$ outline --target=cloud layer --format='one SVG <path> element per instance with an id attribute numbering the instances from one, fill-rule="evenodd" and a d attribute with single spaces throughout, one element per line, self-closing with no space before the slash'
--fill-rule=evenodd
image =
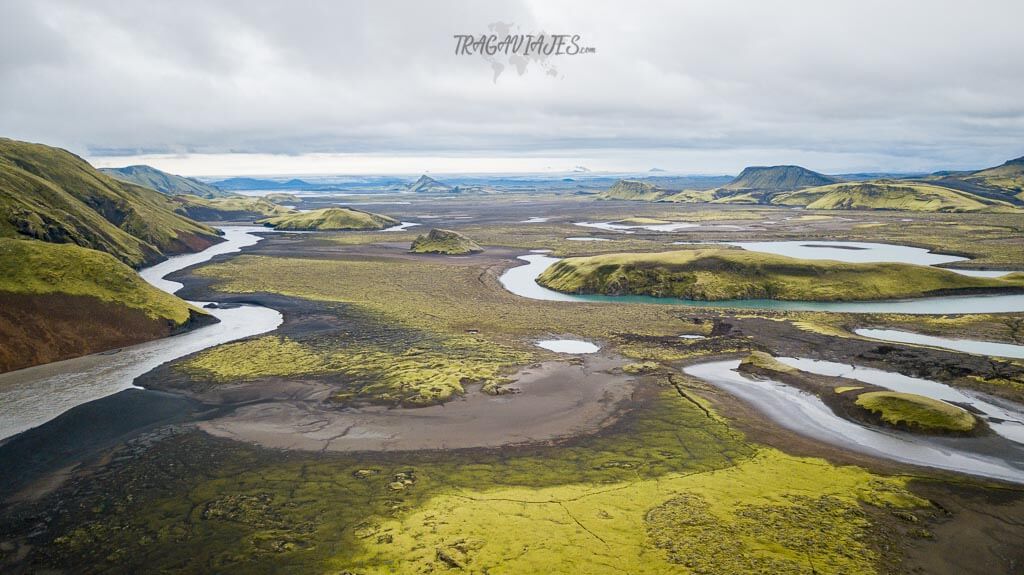
<path id="1" fill-rule="evenodd" d="M 516 1 L 492 2 L 139 2 L 43 0 L 0 4 L 0 135 L 57 144 L 92 157 L 128 154 L 340 154 L 395 157 L 536 158 L 535 163 L 590 161 L 598 168 L 664 168 L 694 172 L 730 172 L 749 163 L 805 162 L 820 170 L 920 170 L 984 166 L 1024 154 L 1024 38 L 1024 3 L 1014 0 L 972 2 L 708 2 Z M 553 60 L 559 75 L 552 77 L 536 66 L 522 75 L 508 69 L 494 82 L 490 65 L 479 57 L 455 56 L 453 34 L 484 33 L 494 21 L 514 23 L 520 31 L 577 34 L 598 52 Z"/>

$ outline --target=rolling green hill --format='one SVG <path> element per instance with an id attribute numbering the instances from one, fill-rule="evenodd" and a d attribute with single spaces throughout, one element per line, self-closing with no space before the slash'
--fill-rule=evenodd
<path id="1" fill-rule="evenodd" d="M 214 321 L 208 314 L 146 283 L 134 270 L 109 254 L 71 244 L 59 244 L 30 239 L 0 238 L 0 339 L 0 372 L 138 343 L 172 334 L 196 325 Z"/>
<path id="2" fill-rule="evenodd" d="M 205 198 L 189 195 L 179 195 L 171 199 L 179 205 L 176 211 L 192 219 L 202 221 L 239 221 L 281 216 L 294 213 L 294 210 L 279 205 L 265 198 L 242 196 L 234 196 L 218 198 Z"/>
<path id="3" fill-rule="evenodd" d="M 136 267 L 156 262 L 170 254 L 197 251 L 219 241 L 216 230 L 175 213 L 176 204 L 159 192 L 116 180 L 96 170 L 81 158 L 64 150 L 47 146 L 0 138 L 0 237 L 29 237 L 55 243 L 71 243 L 109 253 L 126 263 Z"/>
<path id="4" fill-rule="evenodd" d="M 840 209 L 879 209 L 936 212 L 963 212 L 1012 207 L 1007 203 L 928 183 L 891 180 L 878 180 L 870 182 L 860 182 L 840 183 L 776 195 L 771 200 L 772 205 L 801 206 L 811 209 L 835 210 Z"/>
<path id="5" fill-rule="evenodd" d="M 621 295 L 643 295 L 701 300 L 763 299 L 815 301 L 847 301 L 917 297 L 963 290 L 1019 290 L 1024 288 L 1024 273 L 1012 274 L 1004 278 L 978 278 L 932 267 L 890 263 L 882 264 L 856 264 L 822 260 L 805 260 L 776 255 L 725 249 L 707 249 L 649 253 L 625 253 L 567 258 L 552 265 L 536 280 L 543 286 L 566 293 Z"/>
<path id="6" fill-rule="evenodd" d="M 171 174 L 146 165 L 133 165 L 120 168 L 101 168 L 100 171 L 118 180 L 153 189 L 169 196 L 182 195 L 192 195 L 207 198 L 225 197 L 232 195 L 214 186 L 195 179 Z"/>
<path id="7" fill-rule="evenodd" d="M 350 208 L 326 208 L 303 212 L 262 219 L 257 222 L 281 230 L 378 230 L 400 224 L 400 222 L 390 217 Z"/>

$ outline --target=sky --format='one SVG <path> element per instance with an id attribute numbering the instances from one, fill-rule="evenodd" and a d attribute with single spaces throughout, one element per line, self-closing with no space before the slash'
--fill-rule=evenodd
<path id="1" fill-rule="evenodd" d="M 580 165 L 595 171 L 646 171 L 654 167 L 678 173 L 730 174 L 747 165 L 796 164 L 831 173 L 982 168 L 1024 155 L 1024 6 L 1020 0 L 788 1 L 505 0 L 491 1 L 225 1 L 0 0 L 0 135 L 64 147 L 103 167 L 145 163 L 184 175 L 335 174 L 565 171 Z M 456 54 L 456 34 L 480 35 L 507 29 L 513 33 L 574 35 L 594 52 L 527 60 L 524 71 L 500 54 L 501 74 L 480 54 Z"/>

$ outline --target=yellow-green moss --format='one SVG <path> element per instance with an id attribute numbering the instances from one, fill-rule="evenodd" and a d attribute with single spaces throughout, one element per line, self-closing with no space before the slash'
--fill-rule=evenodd
<path id="1" fill-rule="evenodd" d="M 149 318 L 166 319 L 180 325 L 189 320 L 190 312 L 206 314 L 177 297 L 162 291 L 145 282 L 135 271 L 109 254 L 70 244 L 56 244 L 33 240 L 0 238 L 0 291 L 23 294 L 64 294 L 94 297 L 102 301 L 109 302 L 144 311 Z"/>
<path id="2" fill-rule="evenodd" d="M 971 431 L 978 422 L 971 413 L 957 406 L 917 394 L 883 391 L 861 393 L 857 398 L 856 404 L 881 416 L 884 421 L 894 424 L 901 424 L 928 431 Z"/>
<path id="3" fill-rule="evenodd" d="M 274 376 L 311 376 L 329 374 L 343 375 L 347 380 L 334 397 L 339 400 L 357 399 L 406 404 L 427 404 L 441 402 L 463 393 L 466 384 L 480 384 L 485 392 L 496 393 L 507 380 L 505 375 L 513 366 L 529 362 L 531 355 L 497 346 L 479 338 L 460 337 L 443 340 L 437 347 L 411 347 L 400 352 L 352 341 L 329 349 L 306 346 L 285 337 L 265 336 L 255 339 L 222 345 L 203 352 L 181 365 L 183 369 L 216 381 L 250 380 Z"/>
<path id="4" fill-rule="evenodd" d="M 723 574 L 769 573 L 875 573 L 878 557 L 870 543 L 871 521 L 860 505 L 901 508 L 928 505 L 905 490 L 903 478 L 882 479 L 858 468 L 833 466 L 824 461 L 792 457 L 766 448 L 755 457 L 728 468 L 699 474 L 669 474 L 658 479 L 596 484 L 583 483 L 537 489 L 460 487 L 434 497 L 406 516 L 377 523 L 357 557 L 338 557 L 328 562 L 333 569 L 372 573 L 390 573 L 388 565 L 402 565 L 411 572 L 444 570 L 456 563 L 468 572 L 540 573 L 549 571 L 588 573 L 665 573 L 676 563 L 695 572 Z"/>
<path id="5" fill-rule="evenodd" d="M 622 367 L 622 371 L 628 374 L 637 375 L 646 374 L 658 371 L 661 367 L 659 363 L 648 361 L 644 362 L 627 364 Z"/>

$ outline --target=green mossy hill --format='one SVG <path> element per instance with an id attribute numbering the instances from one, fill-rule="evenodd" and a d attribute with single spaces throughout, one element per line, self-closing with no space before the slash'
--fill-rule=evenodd
<path id="1" fill-rule="evenodd" d="M 23 294 L 48 294 L 55 293 L 93 297 L 144 311 L 148 317 L 158 320 L 165 319 L 179 326 L 189 320 L 191 312 L 206 315 L 179 298 L 155 288 L 146 282 L 132 269 L 108 254 L 69 244 L 56 244 L 24 239 L 0 238 L 0 292 Z"/>
<path id="2" fill-rule="evenodd" d="M 610 188 L 597 197 L 604 199 L 645 201 L 657 201 L 662 199 L 669 195 L 666 191 L 650 183 L 636 180 L 619 180 Z"/>
<path id="3" fill-rule="evenodd" d="M 766 299 L 816 301 L 850 301 L 918 297 L 961 290 L 980 290 L 1021 289 L 1024 285 L 1024 274 L 1012 274 L 1003 278 L 983 278 L 966 276 L 937 268 L 895 263 L 873 264 L 857 264 L 823 260 L 805 260 L 776 255 L 724 249 L 708 249 L 650 253 L 625 253 L 569 258 L 557 262 L 539 276 L 538 283 L 548 288 L 567 293 L 617 295 L 643 295 L 701 300 Z"/>
<path id="4" fill-rule="evenodd" d="M 726 190 L 753 190 L 773 192 L 794 190 L 808 187 L 825 185 L 835 183 L 836 179 L 799 166 L 787 165 L 780 166 L 759 166 L 747 167 L 731 182 L 722 188 Z"/>
<path id="5" fill-rule="evenodd" d="M 285 215 L 263 219 L 258 222 L 276 229 L 285 230 L 378 230 L 400 224 L 396 219 L 381 215 L 350 208 L 325 208 L 311 211 Z"/>
<path id="6" fill-rule="evenodd" d="M 964 212 L 997 209 L 1013 209 L 1008 203 L 928 183 L 880 180 L 869 182 L 841 183 L 801 190 L 776 196 L 771 200 L 774 205 L 801 206 L 811 209 L 840 210 L 845 209 L 876 209 L 933 212 Z"/>
<path id="7" fill-rule="evenodd" d="M 455 231 L 440 229 L 432 229 L 428 234 L 420 235 L 411 244 L 410 251 L 414 253 L 456 255 L 470 254 L 482 252 L 483 248 L 469 238 Z"/>
<path id="8" fill-rule="evenodd" d="M 177 211 L 190 218 L 201 221 L 238 220 L 248 220 L 282 216 L 295 213 L 292 209 L 286 208 L 264 198 L 240 196 L 235 196 L 209 199 L 191 195 L 179 195 L 172 199 L 179 204 Z"/>
<path id="9" fill-rule="evenodd" d="M 904 426 L 927 432 L 968 432 L 973 430 L 977 424 L 976 418 L 969 412 L 957 406 L 927 397 L 915 394 L 885 391 L 873 391 L 859 394 L 855 403 L 862 408 L 878 415 L 887 423 L 899 426 Z"/>
<path id="10" fill-rule="evenodd" d="M 192 195 L 207 198 L 223 197 L 232 195 L 214 186 L 195 179 L 168 173 L 146 165 L 134 165 L 120 168 L 101 168 L 100 171 L 118 180 L 145 187 L 150 188 L 169 196 L 182 195 Z"/>
<path id="11" fill-rule="evenodd" d="M 64 150 L 47 146 L 0 138 L 0 237 L 28 237 L 55 243 L 69 243 L 104 251 L 133 266 L 141 266 L 159 261 L 169 254 L 197 251 L 219 241 L 215 230 L 175 213 L 175 204 L 166 196 L 154 190 L 116 180 L 96 170 L 81 158 Z"/>

